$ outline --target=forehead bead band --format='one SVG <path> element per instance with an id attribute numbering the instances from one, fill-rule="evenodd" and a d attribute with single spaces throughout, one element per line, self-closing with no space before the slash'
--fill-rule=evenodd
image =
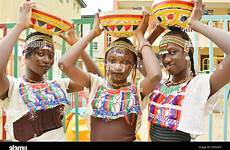
<path id="1" fill-rule="evenodd" d="M 177 36 L 164 36 L 161 41 L 159 45 L 159 49 L 160 53 L 162 51 L 166 51 L 167 49 L 168 43 L 172 43 L 177 45 L 181 47 L 185 50 L 188 50 L 184 47 L 187 47 L 191 45 L 189 44 L 190 42 L 181 38 Z"/>
<path id="2" fill-rule="evenodd" d="M 31 47 L 38 47 L 42 48 L 44 47 L 53 49 L 54 48 L 53 43 L 53 42 L 52 38 L 46 35 L 35 35 L 31 37 L 25 42 L 24 51 L 23 49 L 23 54 L 26 54 L 28 52 L 28 48 Z"/>
<path id="3" fill-rule="evenodd" d="M 117 48 L 121 50 L 125 50 L 126 49 L 130 51 L 136 53 L 134 54 L 138 55 L 138 51 L 137 53 L 135 46 L 132 45 L 126 42 L 122 41 L 116 41 L 112 43 L 105 49 L 105 53 L 106 53 L 110 50 L 114 48 Z"/>

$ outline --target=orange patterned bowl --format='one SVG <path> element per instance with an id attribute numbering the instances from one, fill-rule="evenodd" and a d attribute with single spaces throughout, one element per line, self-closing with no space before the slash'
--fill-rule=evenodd
<path id="1" fill-rule="evenodd" d="M 143 12 L 139 10 L 127 10 L 121 9 L 123 10 L 116 10 L 104 12 L 102 12 L 99 14 L 100 22 L 104 29 L 111 35 L 117 37 L 129 37 L 133 36 L 133 32 L 138 26 L 140 22 L 143 17 Z"/>
<path id="2" fill-rule="evenodd" d="M 152 12 L 153 18 L 157 20 L 157 21 L 162 27 L 170 29 L 177 27 L 183 29 L 188 29 L 188 19 L 191 14 L 194 5 L 192 1 L 193 0 L 154 0 L 154 2 L 152 6 Z"/>
<path id="3" fill-rule="evenodd" d="M 36 30 L 37 31 L 51 35 L 52 35 L 64 32 L 69 30 L 71 28 L 72 24 L 60 18 L 37 9 L 32 9 L 32 15 L 31 20 L 32 24 L 32 28 Z"/>

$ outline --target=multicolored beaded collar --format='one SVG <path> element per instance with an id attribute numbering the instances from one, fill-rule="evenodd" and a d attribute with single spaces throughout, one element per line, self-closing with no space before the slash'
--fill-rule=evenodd
<path id="1" fill-rule="evenodd" d="M 141 113 L 139 101 L 136 91 L 136 89 L 133 84 L 132 84 L 128 86 L 122 87 L 118 89 L 114 89 L 108 88 L 106 84 L 98 87 L 95 97 L 91 104 L 93 109 L 93 116 L 105 119 L 105 121 L 116 119 L 121 117 L 125 118 L 128 124 L 133 124 L 134 120 L 134 115 L 131 114 L 136 114 L 137 114 Z M 130 114 L 131 115 L 131 119 L 130 116 Z"/>
<path id="2" fill-rule="evenodd" d="M 31 114 L 33 114 L 37 112 L 39 110 L 44 110 L 55 107 L 62 104 L 64 105 L 66 104 L 70 104 L 67 97 L 66 93 L 62 88 L 56 81 L 52 81 L 48 82 L 46 81 L 44 82 L 32 83 L 24 81 L 22 81 L 19 85 L 19 94 L 20 98 L 27 106 Z"/>
<path id="3" fill-rule="evenodd" d="M 168 86 L 165 84 L 153 91 L 149 97 L 149 110 L 148 121 L 152 124 L 171 129 L 175 131 L 177 128 L 179 124 L 180 120 L 182 103 L 184 99 L 186 89 L 190 81 L 191 80 L 187 80 L 187 81 L 177 85 L 173 86 Z"/>

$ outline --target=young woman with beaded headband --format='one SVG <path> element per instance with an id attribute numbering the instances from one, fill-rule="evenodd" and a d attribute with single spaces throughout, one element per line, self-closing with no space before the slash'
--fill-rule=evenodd
<path id="1" fill-rule="evenodd" d="M 137 51 L 135 47 L 131 42 L 131 41 L 126 38 L 120 38 L 118 39 L 109 45 L 105 50 L 105 58 L 107 58 L 107 55 L 109 51 L 116 48 L 117 49 L 121 49 L 119 50 L 125 51 L 127 49 L 135 54 L 134 61 L 135 62 L 134 66 L 132 70 L 132 73 L 131 78 L 133 83 L 135 83 L 136 78 L 136 74 L 137 64 L 138 55 Z M 107 59 L 105 59 L 104 64 L 107 64 L 103 67 L 105 67 L 105 70 L 112 70 L 117 71 L 113 69 L 120 69 L 109 62 L 107 62 Z M 126 67 L 123 65 L 120 66 L 124 69 Z M 108 80 L 110 80 L 110 76 L 108 74 Z M 119 56 L 119 53 L 116 54 Z M 105 75 L 106 77 L 106 73 L 105 71 Z"/>
<path id="2" fill-rule="evenodd" d="M 204 74 L 196 75 L 193 63 L 193 50 L 191 42 L 187 33 L 177 30 L 170 31 L 162 37 L 159 47 L 159 55 L 161 62 L 170 76 L 169 79 L 153 91 L 148 98 L 150 102 L 149 105 L 149 114 L 148 119 L 150 123 L 150 137 L 152 141 L 165 141 L 169 142 L 180 141 L 191 141 L 191 136 L 195 137 L 204 133 L 204 121 L 207 114 L 212 112 L 217 101 L 217 91 L 230 81 L 230 47 L 228 37 L 230 38 L 229 33 L 213 28 L 201 23 L 200 20 L 202 16 L 203 6 L 201 0 L 197 0 L 193 2 L 195 5 L 192 13 L 189 19 L 189 24 L 191 29 L 202 34 L 211 40 L 222 49 L 226 53 L 226 57 L 215 71 L 209 74 Z M 154 32 L 158 35 L 165 30 L 159 27 L 158 26 Z M 157 38 L 153 35 L 150 35 L 149 41 L 152 42 Z"/>
<path id="3" fill-rule="evenodd" d="M 75 66 L 75 64 L 79 57 L 79 54 L 83 51 L 87 44 L 102 33 L 102 30 L 99 26 L 98 14 L 95 14 L 94 27 L 90 33 L 79 42 L 74 45 L 59 61 L 59 66 L 62 71 L 74 81 L 80 85 L 89 88 L 90 91 L 89 100 L 86 113 L 90 127 L 90 137 L 91 141 L 133 141 L 136 139 L 135 134 L 138 130 L 140 126 L 141 116 L 141 112 L 145 105 L 140 99 L 142 94 L 143 97 L 151 92 L 161 79 L 161 74 L 160 65 L 149 44 L 144 37 L 144 34 L 148 26 L 148 14 L 144 14 L 144 18 L 135 32 L 135 35 L 139 43 L 140 47 L 139 51 L 142 55 L 144 64 L 148 68 L 146 77 L 135 85 L 135 81 L 128 82 L 128 80 L 131 70 L 136 68 L 137 58 L 137 53 L 136 49 L 128 39 L 121 38 L 114 41 L 105 49 L 105 79 L 94 74 L 84 72 Z M 135 72 L 133 75 L 133 80 L 135 80 Z"/>
<path id="4" fill-rule="evenodd" d="M 25 47 L 22 54 L 25 56 L 25 61 L 26 69 L 25 73 L 22 77 L 16 78 L 6 75 L 5 70 L 14 45 L 20 34 L 24 30 L 29 27 L 31 15 L 31 10 L 35 3 L 33 2 L 25 2 L 20 8 L 19 18 L 18 21 L 10 33 L 5 36 L 0 42 L 0 51 L 1 55 L 0 66 L 0 107 L 6 111 L 7 117 L 5 128 L 7 132 L 7 140 L 18 141 L 65 141 L 65 136 L 62 121 L 65 106 L 69 106 L 70 102 L 67 97 L 67 92 L 73 92 L 82 90 L 83 88 L 78 85 L 74 82 L 66 78 L 62 79 L 55 79 L 51 81 L 45 80 L 44 76 L 54 63 L 54 47 L 52 37 L 48 35 L 37 32 L 32 33 L 27 36 Z M 81 56 L 89 71 L 95 73 L 99 72 L 93 61 L 89 57 L 84 51 Z M 74 44 L 77 40 L 77 39 L 72 28 L 68 33 L 68 37 L 62 36 L 70 45 Z"/>

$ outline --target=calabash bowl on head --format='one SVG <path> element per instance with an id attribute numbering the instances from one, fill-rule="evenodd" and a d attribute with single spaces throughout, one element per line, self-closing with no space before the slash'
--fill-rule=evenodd
<path id="1" fill-rule="evenodd" d="M 141 21 L 141 20 L 143 17 L 143 11 L 137 10 L 130 10 L 120 9 L 122 10 L 117 10 L 102 12 L 99 14 L 100 22 L 104 29 L 111 35 L 119 38 L 122 37 L 129 37 L 133 36 L 133 33 L 136 29 Z"/>
<path id="2" fill-rule="evenodd" d="M 152 5 L 151 15 L 152 14 L 154 19 L 163 27 L 167 29 L 171 29 L 177 27 L 177 28 L 186 29 L 184 30 L 188 29 L 188 19 L 191 14 L 192 10 L 194 6 L 192 0 L 154 0 L 154 2 Z"/>
<path id="3" fill-rule="evenodd" d="M 32 24 L 32 28 L 36 30 L 37 31 L 51 35 L 62 33 L 67 31 L 72 27 L 71 23 L 68 22 L 58 17 L 40 10 L 36 9 L 32 9 L 32 15 L 31 20 Z"/>

